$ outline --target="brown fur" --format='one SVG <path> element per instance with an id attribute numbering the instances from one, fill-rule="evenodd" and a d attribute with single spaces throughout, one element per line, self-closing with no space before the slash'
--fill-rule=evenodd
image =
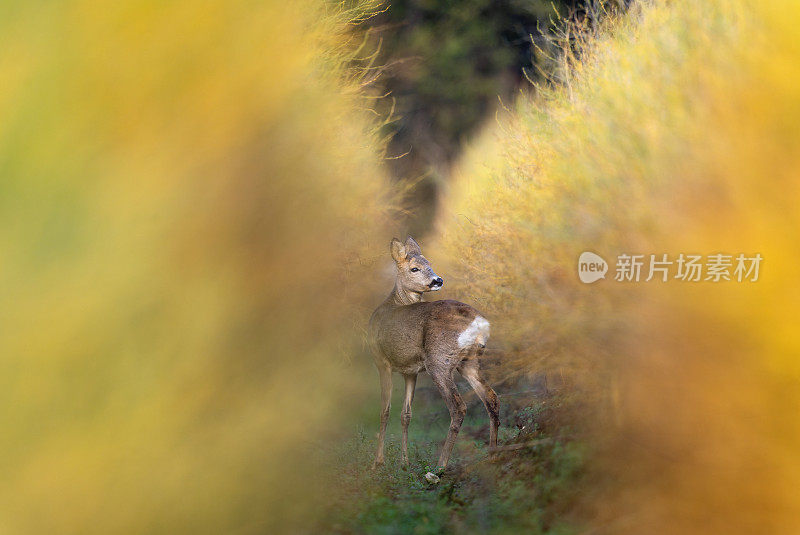
<path id="1" fill-rule="evenodd" d="M 408 463 L 407 444 L 407 431 L 411 418 L 411 407 L 417 375 L 424 370 L 428 372 L 442 395 L 451 417 L 450 428 L 438 462 L 439 469 L 446 466 L 466 411 L 466 407 L 456 387 L 453 376 L 456 369 L 467 380 L 484 403 L 490 418 L 490 447 L 496 446 L 499 422 L 497 396 L 480 375 L 479 359 L 483 351 L 483 344 L 476 343 L 460 348 L 458 341 L 460 334 L 469 328 L 475 318 L 483 315 L 469 305 L 453 300 L 422 302 L 422 293 L 441 288 L 441 280 L 434 272 L 414 239 L 409 236 L 404 244 L 394 238 L 389 248 L 398 268 L 396 284 L 391 294 L 374 312 L 370 320 L 370 338 L 376 365 L 380 376 L 382 392 L 382 407 L 375 466 L 384 463 L 384 441 L 390 406 L 392 383 L 391 372 L 399 372 L 405 377 L 406 387 L 405 398 L 401 414 L 403 463 Z"/>

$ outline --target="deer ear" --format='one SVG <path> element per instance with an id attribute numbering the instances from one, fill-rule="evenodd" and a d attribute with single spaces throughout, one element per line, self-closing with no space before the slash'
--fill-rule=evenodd
<path id="1" fill-rule="evenodd" d="M 421 254 L 421 248 L 414 239 L 410 236 L 408 236 L 405 245 L 406 250 L 408 254 L 413 255 L 417 254 Z"/>
<path id="2" fill-rule="evenodd" d="M 391 254 L 394 260 L 398 263 L 405 259 L 407 254 L 406 247 L 397 238 L 393 238 L 391 242 L 390 247 Z"/>

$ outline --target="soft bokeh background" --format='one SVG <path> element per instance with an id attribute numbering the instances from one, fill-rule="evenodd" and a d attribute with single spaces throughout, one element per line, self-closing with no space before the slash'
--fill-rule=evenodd
<path id="1" fill-rule="evenodd" d="M 525 96 L 478 140 L 462 160 L 440 217 L 441 245 L 450 254 L 451 292 L 481 304 L 495 321 L 495 337 L 507 345 L 508 365 L 529 374 L 532 370 L 564 371 L 593 404 L 583 409 L 594 453 L 587 467 L 587 512 L 596 533 L 796 533 L 800 527 L 800 430 L 796 416 L 800 405 L 799 346 L 794 309 L 800 290 L 794 268 L 800 259 L 797 230 L 800 77 L 799 10 L 791 2 L 676 2 L 644 2 L 606 30 L 590 31 L 560 73 L 560 87 L 542 85 L 531 96 Z M 763 255 L 758 283 L 619 283 L 612 280 L 618 254 L 717 253 Z M 596 251 L 612 264 L 606 281 L 582 285 L 574 272 L 582 251 Z"/>
<path id="2" fill-rule="evenodd" d="M 800 529 L 800 340 L 796 330 L 800 133 L 800 9 L 792 2 L 591 1 L 435 2 L 121 1 L 5 2 L 0 9 L 0 278 L 0 530 L 4 533 L 473 533 L 797 533 Z M 464 394 L 470 409 L 449 471 L 435 488 L 422 480 L 448 427 L 447 412 L 434 388 L 421 378 L 411 426 L 411 469 L 399 468 L 397 388 L 384 469 L 369 471 L 378 419 L 378 381 L 362 345 L 365 321 L 392 285 L 387 242 L 412 230 L 447 285 L 440 295 L 472 303 L 492 319 L 493 333 L 486 364 L 501 401 L 501 452 L 489 460 L 485 413 L 474 396 Z M 760 253 L 764 258 L 758 283 L 622 283 L 607 280 L 583 286 L 575 275 L 578 254 L 594 250 L 613 264 L 617 254 Z"/>
<path id="3" fill-rule="evenodd" d="M 5 533 L 236 532 L 293 531 L 308 522 L 308 511 L 321 489 L 307 483 L 319 468 L 315 442 L 338 423 L 344 396 L 359 388 L 341 370 L 361 340 L 353 321 L 365 322 L 375 285 L 371 267 L 386 241 L 387 197 L 377 123 L 361 90 L 362 74 L 347 67 L 354 49 L 349 28 L 375 7 L 306 2 L 67 2 L 5 2 L 0 10 L 3 45 L 0 55 L 0 204 L 0 289 L 3 299 L 0 340 L 0 472 L 0 531 Z"/>
<path id="4" fill-rule="evenodd" d="M 558 62 L 559 45 L 553 40 L 564 20 L 597 22 L 608 14 L 622 10 L 631 0 L 606 0 L 601 11 L 598 1 L 570 0 L 517 0 L 509 1 L 475 0 L 440 1 L 394 0 L 368 21 L 367 42 L 375 52 L 375 64 L 380 73 L 373 86 L 388 96 L 377 103 L 377 108 L 393 118 L 383 129 L 392 136 L 388 141 L 389 154 L 404 156 L 387 161 L 393 180 L 414 183 L 415 187 L 407 194 L 412 215 L 405 222 L 412 234 L 429 234 L 436 212 L 436 201 L 450 180 L 450 168 L 460 156 L 464 145 L 480 132 L 482 124 L 494 114 L 499 102 L 511 103 L 520 87 L 529 87 L 529 80 L 543 81 L 553 75 L 553 62 Z"/>

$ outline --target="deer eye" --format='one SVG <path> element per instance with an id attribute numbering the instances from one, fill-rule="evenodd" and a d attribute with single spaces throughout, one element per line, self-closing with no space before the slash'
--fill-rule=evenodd
<path id="1" fill-rule="evenodd" d="M 412 272 L 418 272 L 420 268 L 414 267 L 409 270 Z"/>

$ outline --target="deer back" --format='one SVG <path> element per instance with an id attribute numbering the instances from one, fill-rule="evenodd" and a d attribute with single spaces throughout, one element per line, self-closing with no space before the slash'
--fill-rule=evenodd
<path id="1" fill-rule="evenodd" d="M 442 357 L 456 358 L 461 350 L 476 343 L 484 344 L 488 338 L 488 323 L 477 310 L 469 305 L 453 300 L 441 300 L 430 302 L 421 302 L 408 305 L 396 306 L 384 304 L 376 310 L 370 322 L 371 334 L 376 347 L 393 368 L 399 371 L 406 369 L 419 371 L 424 367 L 426 358 Z"/>

